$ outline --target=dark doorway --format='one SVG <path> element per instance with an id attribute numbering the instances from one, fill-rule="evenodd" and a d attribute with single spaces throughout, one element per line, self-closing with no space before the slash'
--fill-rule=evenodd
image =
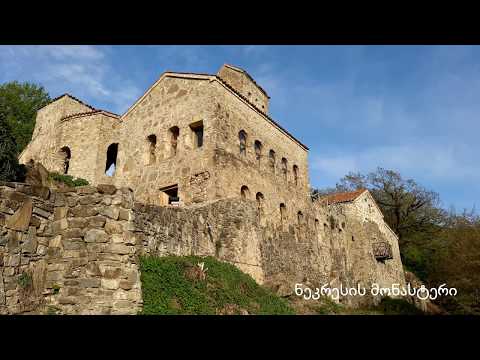
<path id="1" fill-rule="evenodd" d="M 178 184 L 177 184 L 166 187 L 159 189 L 168 196 L 168 205 L 177 206 L 179 206 L 180 200 L 179 196 L 178 195 Z"/>
<path id="2" fill-rule="evenodd" d="M 109 146 L 107 150 L 107 157 L 106 161 L 105 174 L 108 176 L 113 176 L 116 170 L 116 166 L 118 149 L 118 143 L 114 143 L 110 145 Z"/>
<path id="3" fill-rule="evenodd" d="M 71 152 L 69 148 L 69 147 L 64 146 L 66 147 L 62 147 L 60 152 L 63 159 L 63 172 L 64 174 L 68 174 L 69 167 L 69 163 L 71 158 Z"/>

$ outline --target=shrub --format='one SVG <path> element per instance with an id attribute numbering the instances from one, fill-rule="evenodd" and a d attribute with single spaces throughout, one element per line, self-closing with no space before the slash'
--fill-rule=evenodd
<path id="1" fill-rule="evenodd" d="M 31 287 L 32 283 L 32 278 L 30 274 L 26 273 L 22 273 L 18 279 L 18 284 L 24 289 Z"/>
<path id="2" fill-rule="evenodd" d="M 205 258 L 193 256 L 183 257 L 167 256 L 165 257 L 141 257 L 141 275 L 143 298 L 144 303 L 143 314 L 217 314 L 221 313 L 240 314 L 246 311 L 250 314 L 293 314 L 293 311 L 286 301 L 256 283 L 253 278 L 241 271 L 233 265 L 219 261 L 212 257 Z M 201 272 L 198 266 L 204 262 L 204 267 Z"/>
<path id="3" fill-rule="evenodd" d="M 53 172 L 49 174 L 49 179 L 52 180 L 56 181 L 61 182 L 71 187 L 75 187 L 89 185 L 88 181 L 82 178 L 73 178 L 73 177 L 69 175 L 65 175 Z"/>

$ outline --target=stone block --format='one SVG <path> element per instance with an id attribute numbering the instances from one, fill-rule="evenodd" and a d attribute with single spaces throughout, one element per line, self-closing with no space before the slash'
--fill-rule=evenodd
<path id="1" fill-rule="evenodd" d="M 78 286 L 85 288 L 99 288 L 101 284 L 101 282 L 99 278 L 87 278 L 83 279 L 78 279 Z"/>
<path id="2" fill-rule="evenodd" d="M 70 228 L 66 230 L 65 230 L 63 234 L 63 238 L 66 239 L 80 238 L 84 236 L 84 230 L 79 228 Z"/>
<path id="3" fill-rule="evenodd" d="M 119 284 L 120 280 L 116 279 L 101 279 L 101 284 L 102 288 L 109 290 L 115 290 L 119 288 Z"/>
<path id="4" fill-rule="evenodd" d="M 105 231 L 98 229 L 91 229 L 86 232 L 86 233 L 84 238 L 86 242 L 91 243 L 95 242 L 96 243 L 103 243 L 108 242 L 109 239 L 107 234 Z"/>
<path id="5" fill-rule="evenodd" d="M 106 206 L 108 207 L 105 207 L 100 210 L 100 214 L 105 216 L 111 219 L 116 220 L 118 219 L 119 215 L 119 208 L 111 206 Z"/>
<path id="6" fill-rule="evenodd" d="M 121 234 L 123 231 L 122 223 L 108 219 L 107 220 L 105 226 L 105 231 L 109 234 Z"/>
<path id="7" fill-rule="evenodd" d="M 115 194 L 116 190 L 117 190 L 115 186 L 114 185 L 106 184 L 99 184 L 97 187 L 98 192 L 102 194 L 112 195 Z"/>
<path id="8" fill-rule="evenodd" d="M 88 220 L 85 218 L 77 217 L 70 217 L 72 218 L 67 218 L 68 224 L 69 227 L 74 228 L 80 228 L 82 229 L 86 227 L 88 223 Z"/>
<path id="9" fill-rule="evenodd" d="M 107 219 L 103 216 L 101 216 L 97 215 L 99 216 L 90 217 L 85 220 L 88 220 L 88 226 L 94 228 L 103 228 L 105 224 L 106 220 Z"/>
<path id="10" fill-rule="evenodd" d="M 111 244 L 106 247 L 105 252 L 109 252 L 115 254 L 121 255 L 132 254 L 135 252 L 135 247 L 131 246 L 127 246 L 122 244 Z"/>
<path id="11" fill-rule="evenodd" d="M 58 220 L 65 218 L 66 218 L 67 213 L 68 209 L 67 207 L 55 207 L 54 210 L 54 219 L 55 221 Z"/>
<path id="12" fill-rule="evenodd" d="M 5 223 L 5 227 L 13 230 L 24 231 L 28 229 L 30 222 L 32 214 L 33 205 L 31 200 L 27 198 L 21 207 L 11 216 L 6 219 Z"/>
<path id="13" fill-rule="evenodd" d="M 81 186 L 76 188 L 77 190 L 77 194 L 83 195 L 92 194 L 96 193 L 97 192 L 97 188 L 93 186 L 85 185 L 87 186 Z"/>

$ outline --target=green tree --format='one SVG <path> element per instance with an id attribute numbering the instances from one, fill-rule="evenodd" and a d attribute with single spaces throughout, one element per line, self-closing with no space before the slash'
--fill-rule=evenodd
<path id="1" fill-rule="evenodd" d="M 10 127 L 7 123 L 4 115 L 0 112 L 0 181 L 15 181 L 20 170 L 16 154 L 17 147 L 14 136 L 12 135 Z"/>
<path id="2" fill-rule="evenodd" d="M 50 97 L 44 88 L 41 86 L 27 82 L 21 83 L 14 81 L 0 85 L 0 112 L 4 117 L 11 130 L 11 132 L 16 141 L 16 154 L 20 153 L 30 141 L 35 124 L 36 113 L 38 109 L 50 102 Z"/>

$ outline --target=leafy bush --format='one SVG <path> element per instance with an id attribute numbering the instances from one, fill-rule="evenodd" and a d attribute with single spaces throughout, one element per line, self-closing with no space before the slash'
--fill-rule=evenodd
<path id="1" fill-rule="evenodd" d="M 30 274 L 26 273 L 22 273 L 18 279 L 18 284 L 24 289 L 25 289 L 29 288 L 32 284 L 32 278 Z"/>
<path id="2" fill-rule="evenodd" d="M 73 178 L 72 176 L 68 175 L 64 175 L 57 173 L 54 172 L 49 174 L 49 179 L 56 181 L 61 182 L 71 187 L 73 187 L 89 185 L 88 181 L 82 178 Z"/>
<path id="3" fill-rule="evenodd" d="M 294 314 L 293 310 L 285 301 L 266 289 L 260 286 L 249 276 L 230 264 L 221 262 L 212 257 L 205 258 L 193 256 L 184 257 L 168 256 L 166 257 L 141 257 L 141 275 L 143 298 L 144 303 L 143 314 L 211 314 L 226 313 L 239 314 L 246 310 L 250 314 Z M 204 263 L 206 270 L 199 267 L 198 263 Z"/>

